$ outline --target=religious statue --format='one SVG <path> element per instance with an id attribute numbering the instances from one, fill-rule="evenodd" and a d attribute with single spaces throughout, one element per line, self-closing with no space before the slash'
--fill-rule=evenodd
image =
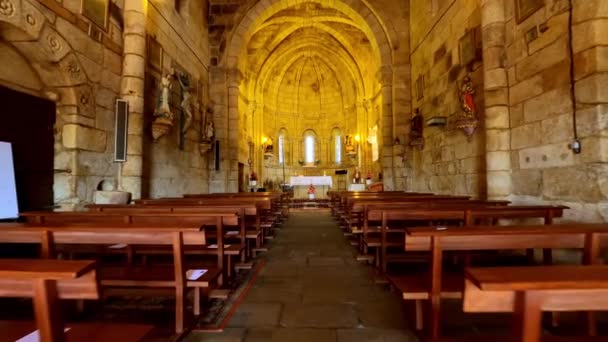
<path id="1" fill-rule="evenodd" d="M 163 76 L 160 81 L 158 98 L 157 101 L 157 105 L 154 114 L 155 118 L 152 125 L 152 134 L 155 141 L 161 136 L 167 133 L 173 125 L 173 114 L 170 107 L 170 93 L 172 85 L 172 81 L 175 77 L 175 72 L 172 70 Z"/>
<path id="2" fill-rule="evenodd" d="M 424 125 L 423 120 L 423 116 L 420 112 L 419 109 L 415 109 L 415 114 L 411 121 L 410 140 L 409 146 L 416 147 L 420 150 L 424 149 L 425 141 L 423 134 L 423 129 Z"/>
<path id="3" fill-rule="evenodd" d="M 212 141 L 214 137 L 214 126 L 212 121 L 208 121 L 206 126 L 205 135 L 205 136 L 207 140 Z"/>
<path id="4" fill-rule="evenodd" d="M 378 143 L 377 130 L 378 132 L 378 125 L 373 126 L 375 127 L 369 129 L 368 134 L 367 143 L 371 144 L 372 156 L 372 161 L 376 162 L 379 158 Z"/>
<path id="5" fill-rule="evenodd" d="M 346 135 L 345 140 L 345 151 L 347 155 L 352 155 L 356 154 L 355 147 L 353 143 L 353 137 L 350 135 Z"/>
<path id="6" fill-rule="evenodd" d="M 463 129 L 468 138 L 470 139 L 474 132 L 478 124 L 476 115 L 477 113 L 476 105 L 474 99 L 474 95 L 475 93 L 473 84 L 469 76 L 466 76 L 463 81 L 459 89 L 459 95 L 463 112 L 456 119 L 455 127 L 458 128 Z"/>
<path id="7" fill-rule="evenodd" d="M 273 141 L 271 137 L 269 137 L 265 144 L 265 153 L 273 153 Z"/>
<path id="8" fill-rule="evenodd" d="M 358 184 L 361 182 L 361 173 L 359 169 L 360 168 L 356 168 L 355 174 L 354 176 L 353 183 Z"/>
<path id="9" fill-rule="evenodd" d="M 183 121 L 184 120 L 182 128 L 182 133 L 185 133 L 189 128 L 191 124 L 193 115 L 192 116 L 191 103 L 191 90 L 190 81 L 187 75 L 181 72 L 177 77 L 181 87 L 182 91 L 182 101 L 180 105 L 182 109 L 184 117 Z"/>

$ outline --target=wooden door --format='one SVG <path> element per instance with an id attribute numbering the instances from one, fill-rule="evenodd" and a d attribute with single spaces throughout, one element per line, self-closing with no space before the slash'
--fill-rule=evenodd
<path id="1" fill-rule="evenodd" d="M 54 102 L 22 93 L 0 86 L 0 141 L 12 143 L 19 211 L 49 209 L 53 204 L 54 152 L 54 140 L 55 106 Z"/>

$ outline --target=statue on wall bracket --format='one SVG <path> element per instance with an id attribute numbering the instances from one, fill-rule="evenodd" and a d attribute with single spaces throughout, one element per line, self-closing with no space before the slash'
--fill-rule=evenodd
<path id="1" fill-rule="evenodd" d="M 193 116 L 192 111 L 192 105 L 191 100 L 192 96 L 191 91 L 192 90 L 190 78 L 184 73 L 180 73 L 176 75 L 176 77 L 180 85 L 182 99 L 180 104 L 181 110 L 180 124 L 179 145 L 180 149 L 184 150 L 185 135 L 191 124 Z"/>
<path id="2" fill-rule="evenodd" d="M 170 98 L 172 81 L 175 77 L 175 73 L 172 69 L 169 73 L 163 75 L 160 81 L 157 103 L 154 113 L 154 120 L 152 124 L 152 135 L 155 142 L 163 135 L 167 134 L 173 125 L 174 116 L 170 107 Z"/>
<path id="3" fill-rule="evenodd" d="M 425 145 L 425 141 L 423 133 L 423 127 L 424 125 L 423 120 L 423 116 L 420 112 L 419 109 L 415 109 L 415 115 L 411 120 L 410 139 L 409 144 L 410 146 L 418 148 L 419 150 L 423 150 Z"/>
<path id="4" fill-rule="evenodd" d="M 469 140 L 471 139 L 478 125 L 477 112 L 474 96 L 475 92 L 473 84 L 470 77 L 466 76 L 463 80 L 460 87 L 459 94 L 461 104 L 462 112 L 456 117 L 455 126 L 458 129 L 462 129 Z"/>
<path id="5" fill-rule="evenodd" d="M 211 118 L 212 112 L 211 108 L 208 108 L 205 113 L 204 118 L 202 121 L 201 133 L 202 135 L 201 139 L 199 142 L 199 151 L 203 156 L 207 152 L 212 149 L 215 137 L 215 131 L 213 122 Z"/>

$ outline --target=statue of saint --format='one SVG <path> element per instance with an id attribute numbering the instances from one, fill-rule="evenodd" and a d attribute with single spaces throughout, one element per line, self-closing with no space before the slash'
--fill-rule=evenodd
<path id="1" fill-rule="evenodd" d="M 174 77 L 174 72 L 172 71 L 162 76 L 160 81 L 159 94 L 156 108 L 154 114 L 155 117 L 162 120 L 172 124 L 173 120 L 173 114 L 171 111 L 169 102 L 170 100 L 170 91 L 172 86 L 172 82 L 171 82 Z"/>
<path id="2" fill-rule="evenodd" d="M 180 105 L 183 111 L 184 117 L 184 122 L 182 128 L 182 133 L 185 133 L 189 128 L 191 124 L 193 115 L 192 116 L 191 103 L 191 92 L 190 81 L 187 75 L 180 73 L 177 78 L 179 82 L 182 89 L 182 101 Z"/>
<path id="3" fill-rule="evenodd" d="M 369 129 L 368 134 L 367 143 L 371 144 L 372 156 L 372 161 L 376 162 L 379 158 L 377 130 L 378 130 L 378 126 L 376 124 L 374 127 Z"/>
<path id="4" fill-rule="evenodd" d="M 207 123 L 206 130 L 205 134 L 207 139 L 208 140 L 212 141 L 214 137 L 214 126 L 212 121 L 208 121 Z"/>
<path id="5" fill-rule="evenodd" d="M 463 80 L 460 93 L 461 99 L 461 105 L 464 112 L 472 117 L 476 117 L 476 106 L 474 101 L 474 97 L 475 91 L 472 83 L 470 77 L 466 76 Z"/>
<path id="6" fill-rule="evenodd" d="M 265 153 L 272 153 L 273 151 L 273 141 L 271 137 L 269 137 L 266 143 Z"/>
<path id="7" fill-rule="evenodd" d="M 459 94 L 463 113 L 457 117 L 455 124 L 456 129 L 457 128 L 463 129 L 468 138 L 471 139 L 472 136 L 476 129 L 478 124 L 476 115 L 477 111 L 474 96 L 475 93 L 473 84 L 470 77 L 466 76 L 463 81 L 459 89 Z"/>

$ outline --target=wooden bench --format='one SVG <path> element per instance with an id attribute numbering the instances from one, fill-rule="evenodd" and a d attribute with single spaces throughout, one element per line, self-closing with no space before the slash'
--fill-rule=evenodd
<path id="1" fill-rule="evenodd" d="M 551 224 L 554 217 L 562 217 L 565 206 L 505 206 L 505 201 L 489 202 L 493 205 L 488 206 L 485 201 L 480 201 L 458 202 L 442 202 L 433 204 L 399 203 L 365 204 L 364 211 L 363 234 L 364 253 L 368 252 L 366 247 L 373 247 L 380 251 L 377 255 L 383 261 L 379 264 L 382 272 L 386 272 L 387 247 L 398 247 L 403 245 L 402 237 L 404 228 L 422 223 L 426 225 L 459 225 L 463 223 L 470 225 L 482 219 L 489 219 L 494 222 L 502 218 L 517 218 L 521 219 L 536 218 L 543 218 L 546 224 Z M 370 229 L 370 222 L 377 222 L 381 222 L 380 229 Z M 545 251 L 545 260 L 550 264 L 551 256 L 550 251 Z M 375 233 L 373 237 L 369 236 L 370 232 Z M 394 237 L 388 240 L 389 235 Z"/>
<path id="2" fill-rule="evenodd" d="M 514 312 L 517 320 L 513 338 L 523 342 L 535 342 L 541 340 L 541 317 L 542 311 L 558 312 L 563 311 L 608 311 L 608 266 L 599 266 L 556 266 L 522 267 L 472 268 L 465 270 L 465 284 L 463 308 L 465 312 Z"/>
<path id="3" fill-rule="evenodd" d="M 416 300 L 416 325 L 417 329 L 422 329 L 422 300 L 429 299 L 430 309 L 430 333 L 432 338 L 439 338 L 440 304 L 441 298 L 457 298 L 462 295 L 462 274 L 455 275 L 460 281 L 444 280 L 442 269 L 443 251 L 516 250 L 547 248 L 552 249 L 561 248 L 584 249 L 584 264 L 594 264 L 599 260 L 600 244 L 600 238 L 608 234 L 608 225 L 582 224 L 578 225 L 560 225 L 546 226 L 542 225 L 522 226 L 478 226 L 456 227 L 442 227 L 406 228 L 405 251 L 423 251 L 430 252 L 430 270 L 424 277 L 419 274 L 399 276 L 389 276 L 389 280 L 403 294 L 403 298 L 407 300 Z M 425 277 L 426 281 L 419 281 Z"/>
<path id="4" fill-rule="evenodd" d="M 98 274 L 102 287 L 143 288 L 171 288 L 175 289 L 176 305 L 176 333 L 182 333 L 184 329 L 186 289 L 191 287 L 194 291 L 194 311 L 196 315 L 200 314 L 200 297 L 202 288 L 211 288 L 220 278 L 223 270 L 215 268 L 206 268 L 207 272 L 199 276 L 188 277 L 188 271 L 195 269 L 197 265 L 186 265 L 184 258 L 184 246 L 202 246 L 206 245 L 204 230 L 200 226 L 188 227 L 153 225 L 121 225 L 101 226 L 93 224 L 54 226 L 49 226 L 26 224 L 5 223 L 0 225 L 0 242 L 9 243 L 41 243 L 42 257 L 53 257 L 55 244 L 111 245 L 117 244 L 146 245 L 156 246 L 161 245 L 171 246 L 173 253 L 173 265 L 167 266 L 142 267 L 136 266 L 116 266 L 100 267 Z M 216 216 L 216 222 L 217 226 L 222 226 L 222 216 Z"/>
<path id="5" fill-rule="evenodd" d="M 232 257 L 244 256 L 245 243 L 235 243 L 226 248 L 223 240 L 224 226 L 238 226 L 234 208 L 210 208 L 200 209 L 193 212 L 178 213 L 167 209 L 157 208 L 151 210 L 147 208 L 139 208 L 127 205 L 128 209 L 120 209 L 115 212 L 87 211 L 77 211 L 55 212 L 45 211 L 20 213 L 21 216 L 31 223 L 50 225 L 94 223 L 99 224 L 168 224 L 192 226 L 215 226 L 217 216 L 225 214 L 222 218 L 222 227 L 216 227 L 216 232 L 205 230 L 206 241 L 211 237 L 216 241 L 215 246 L 208 244 L 204 246 L 186 246 L 184 250 L 185 254 L 216 256 L 218 261 L 217 267 L 225 270 L 228 277 L 232 276 L 233 263 Z M 166 246 L 147 246 L 143 248 L 136 246 L 125 246 L 125 248 L 117 249 L 113 248 L 105 249 L 105 253 L 127 253 L 129 262 L 133 261 L 134 254 L 150 255 L 155 254 L 170 254 L 171 250 Z M 69 246 L 66 251 L 70 253 L 78 252 L 73 246 Z M 240 234 L 242 237 L 245 228 L 243 222 L 240 227 Z M 224 255 L 227 262 L 225 268 L 223 260 Z"/>
<path id="6" fill-rule="evenodd" d="M 60 299 L 99 299 L 99 290 L 94 261 L 83 260 L 79 261 L 22 259 L 0 259 L 0 297 L 15 297 L 32 298 L 37 322 L 5 321 L 0 321 L 0 342 L 13 342 L 29 335 L 37 333 L 41 341 L 90 341 L 94 342 L 119 341 L 138 341 L 150 333 L 154 327 L 148 325 L 95 323 L 87 323 L 67 324 L 65 334 L 61 311 L 58 307 Z"/>
<path id="7" fill-rule="evenodd" d="M 151 211 L 164 211 L 176 213 L 200 213 L 213 212 L 219 210 L 233 210 L 237 212 L 239 216 L 240 233 L 236 235 L 225 236 L 225 238 L 241 238 L 241 244 L 246 245 L 246 252 L 247 256 L 254 256 L 255 253 L 267 250 L 262 247 L 263 243 L 263 227 L 267 227 L 262 221 L 262 212 L 266 206 L 267 202 L 261 201 L 215 201 L 205 204 L 204 201 L 185 202 L 179 201 L 164 201 L 148 202 L 148 204 L 124 205 L 88 205 L 87 207 L 90 211 L 94 211 L 108 213 L 133 213 Z"/>

